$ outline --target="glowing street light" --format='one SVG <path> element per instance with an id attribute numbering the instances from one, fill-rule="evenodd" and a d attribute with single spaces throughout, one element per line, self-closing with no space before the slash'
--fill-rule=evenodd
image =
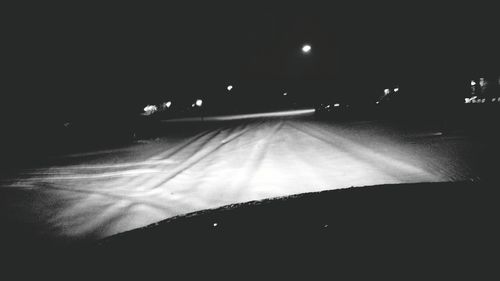
<path id="1" fill-rule="evenodd" d="M 154 113 L 158 110 L 157 106 L 153 105 L 148 105 L 144 108 L 144 112 L 143 115 L 150 115 Z"/>
<path id="2" fill-rule="evenodd" d="M 203 102 L 201 99 L 197 99 L 195 103 L 197 105 L 195 106 L 201 107 Z"/>
<path id="3" fill-rule="evenodd" d="M 305 44 L 304 46 L 303 44 L 302 51 L 302 52 L 306 54 L 309 53 L 310 53 L 311 49 L 312 49 L 311 45 L 307 44 Z"/>
<path id="4" fill-rule="evenodd" d="M 228 85 L 227 88 L 228 91 L 230 91 L 234 88 L 233 87 L 232 85 Z"/>

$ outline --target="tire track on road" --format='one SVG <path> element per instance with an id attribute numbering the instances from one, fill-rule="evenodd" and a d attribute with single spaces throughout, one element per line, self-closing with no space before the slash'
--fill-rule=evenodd
<path id="1" fill-rule="evenodd" d="M 474 179 L 474 175 L 466 163 L 457 163 L 457 159 L 450 158 L 450 149 L 455 149 L 457 145 L 451 145 L 445 144 L 441 141 L 436 141 L 440 138 L 443 138 L 442 134 L 427 134 L 423 136 L 433 136 L 431 144 L 419 142 L 409 142 L 396 133 L 390 134 L 397 140 L 391 139 L 389 140 L 391 144 L 390 149 L 400 158 L 404 158 L 413 163 L 404 162 L 408 165 L 413 165 L 414 167 L 418 167 L 442 181 L 453 181 Z M 317 124 L 315 125 L 323 131 L 331 134 L 325 125 Z M 438 145 L 437 148 L 432 144 Z M 414 155 L 418 155 L 418 157 L 413 157 Z M 384 139 L 380 138 L 379 141 Z M 402 160 L 394 159 L 398 161 Z"/>
<path id="2" fill-rule="evenodd" d="M 154 157 L 156 160 L 159 157 L 168 159 L 179 153 L 184 150 L 188 147 L 195 144 L 203 139 L 203 145 L 211 141 L 224 130 L 224 128 L 220 128 L 216 130 L 209 130 L 200 134 L 196 136 L 184 143 L 180 145 L 172 150 L 167 151 Z M 112 183 L 114 186 L 123 184 L 131 188 L 131 190 L 135 190 L 136 188 L 141 186 L 146 182 L 151 180 L 151 176 L 144 175 L 131 180 L 123 179 L 117 182 Z M 163 171 L 160 168 L 164 167 L 164 165 L 157 165 L 152 167 L 159 170 L 160 175 Z M 189 156 L 185 159 L 189 159 L 194 153 Z M 142 188 L 140 192 L 145 192 Z M 161 176 L 157 174 L 156 177 Z M 184 162 L 188 160 L 184 160 Z M 182 163 L 178 164 L 181 165 Z"/>
<path id="3" fill-rule="evenodd" d="M 271 144 L 272 144 L 271 140 L 282 128 L 284 124 L 281 119 L 278 124 L 271 129 L 263 138 L 259 139 L 254 150 L 246 160 L 246 165 L 241 167 L 238 176 L 235 176 L 236 182 L 232 184 L 230 190 L 238 191 L 231 197 L 237 200 L 241 199 L 243 194 L 248 191 L 251 187 L 250 183 L 255 176 L 258 170 L 265 158 Z"/>
<path id="4" fill-rule="evenodd" d="M 249 131 L 248 125 L 244 125 L 246 126 L 238 132 L 234 134 L 227 137 L 219 143 L 215 145 L 215 146 L 204 153 L 199 153 L 199 151 L 195 153 L 185 161 L 179 165 L 172 171 L 165 176 L 163 181 L 156 185 L 150 189 L 153 190 L 158 188 L 187 170 L 200 162 L 206 158 L 210 155 L 214 153 L 224 146 L 230 143 L 236 139 L 240 137 Z M 208 143 L 209 143 L 214 139 L 211 139 L 202 145 L 201 148 L 206 147 Z M 230 134 L 234 131 L 233 129 Z"/>
<path id="5" fill-rule="evenodd" d="M 309 129 L 300 128 L 295 125 L 289 124 L 289 126 L 311 137 L 315 138 L 346 152 L 351 156 L 357 159 L 363 163 L 369 163 L 371 167 L 375 168 L 383 174 L 387 174 L 401 182 L 408 182 L 408 179 L 417 177 L 418 180 L 425 181 L 433 180 L 435 177 L 431 174 L 416 167 L 395 159 L 390 158 L 360 145 L 356 143 L 332 134 L 330 132 L 328 137 L 326 137 L 319 131 L 323 129 L 317 127 L 317 130 L 313 131 Z M 331 141 L 332 137 L 335 141 Z"/>

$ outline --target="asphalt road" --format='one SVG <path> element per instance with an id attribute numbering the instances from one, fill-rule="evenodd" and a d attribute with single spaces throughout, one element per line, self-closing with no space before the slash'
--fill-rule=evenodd
<path id="1" fill-rule="evenodd" d="M 163 137 L 140 140 L 130 145 L 104 150 L 58 156 L 38 167 L 22 169 L 0 180 L 0 224 L 8 227 L 13 231 L 25 231 L 62 240 L 93 240 L 141 227 L 172 217 L 231 204 L 309 192 L 380 184 L 480 180 L 481 159 L 477 155 L 478 144 L 466 136 L 431 130 L 411 130 L 381 122 L 334 122 L 318 121 L 306 116 L 208 122 L 192 127 L 188 122 L 175 126 L 182 131 L 174 131 L 171 123 L 165 125 Z"/>

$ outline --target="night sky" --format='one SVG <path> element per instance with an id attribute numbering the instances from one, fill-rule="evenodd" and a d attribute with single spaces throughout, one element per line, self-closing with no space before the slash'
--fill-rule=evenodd
<path id="1" fill-rule="evenodd" d="M 231 82 L 240 95 L 262 100 L 285 91 L 304 99 L 309 97 L 371 102 L 381 89 L 393 85 L 405 85 L 416 88 L 424 81 L 433 86 L 450 81 L 466 81 L 471 78 L 498 73 L 499 60 L 498 25 L 492 8 L 484 6 L 426 6 L 365 4 L 337 5 L 320 5 L 307 1 L 298 4 L 256 3 L 252 1 L 237 3 L 228 4 L 198 3 L 151 5 L 117 5 L 25 6 L 6 9 L 8 15 L 2 42 L 8 47 L 3 52 L 6 73 L 2 99 L 3 114 L 17 112 L 21 109 L 26 115 L 60 119 L 75 115 L 84 116 L 102 112 L 127 113 L 139 110 L 146 104 L 171 99 L 190 99 L 197 96 L 210 97 L 224 94 L 226 86 Z M 312 53 L 306 56 L 299 51 L 303 43 L 312 44 Z"/>

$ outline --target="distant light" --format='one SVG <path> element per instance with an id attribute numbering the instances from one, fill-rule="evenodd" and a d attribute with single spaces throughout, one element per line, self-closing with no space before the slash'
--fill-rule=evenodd
<path id="1" fill-rule="evenodd" d="M 480 78 L 479 81 L 480 79 L 479 83 L 481 87 L 484 87 L 487 83 L 485 79 L 486 78 Z"/>
<path id="2" fill-rule="evenodd" d="M 157 106 L 153 105 L 147 105 L 144 109 L 145 114 L 148 115 L 153 113 L 157 111 Z"/>
<path id="3" fill-rule="evenodd" d="M 334 104 L 334 107 L 339 107 L 340 105 L 341 104 L 338 103 Z"/>
<path id="4" fill-rule="evenodd" d="M 171 108 L 169 107 L 173 104 L 171 103 L 173 102 L 169 101 L 164 103 L 164 107 L 169 108 Z"/>
<path id="5" fill-rule="evenodd" d="M 394 92 L 398 92 L 399 90 L 399 88 L 394 88 Z"/>
<path id="6" fill-rule="evenodd" d="M 233 87 L 232 85 L 228 85 L 227 88 L 228 91 L 231 91 Z"/>
<path id="7" fill-rule="evenodd" d="M 282 96 L 287 96 L 287 92 L 286 92 L 282 94 L 284 95 Z"/>
<path id="8" fill-rule="evenodd" d="M 312 49 L 311 45 L 307 44 L 305 44 L 304 46 L 303 44 L 302 51 L 304 53 L 309 53 L 311 50 Z"/>
<path id="9" fill-rule="evenodd" d="M 386 95 L 390 93 L 390 89 L 384 89 L 384 94 Z"/>
<path id="10" fill-rule="evenodd" d="M 195 107 L 195 104 L 194 103 L 190 106 Z"/>
<path id="11" fill-rule="evenodd" d="M 201 107 L 203 102 L 201 99 L 197 99 L 196 102 L 196 106 Z"/>
<path id="12" fill-rule="evenodd" d="M 217 227 L 218 225 L 218 223 L 213 223 L 213 227 Z"/>
<path id="13" fill-rule="evenodd" d="M 492 102 L 495 102 L 496 100 L 496 98 L 492 98 Z"/>
<path id="14" fill-rule="evenodd" d="M 379 104 L 381 102 L 377 101 L 376 104 Z"/>
<path id="15" fill-rule="evenodd" d="M 328 106 L 325 106 L 325 110 L 326 109 L 330 108 L 330 105 L 326 105 Z"/>
<path id="16" fill-rule="evenodd" d="M 470 83 L 472 85 L 470 86 L 475 86 L 476 84 L 477 83 L 473 80 L 472 79 Z"/>

